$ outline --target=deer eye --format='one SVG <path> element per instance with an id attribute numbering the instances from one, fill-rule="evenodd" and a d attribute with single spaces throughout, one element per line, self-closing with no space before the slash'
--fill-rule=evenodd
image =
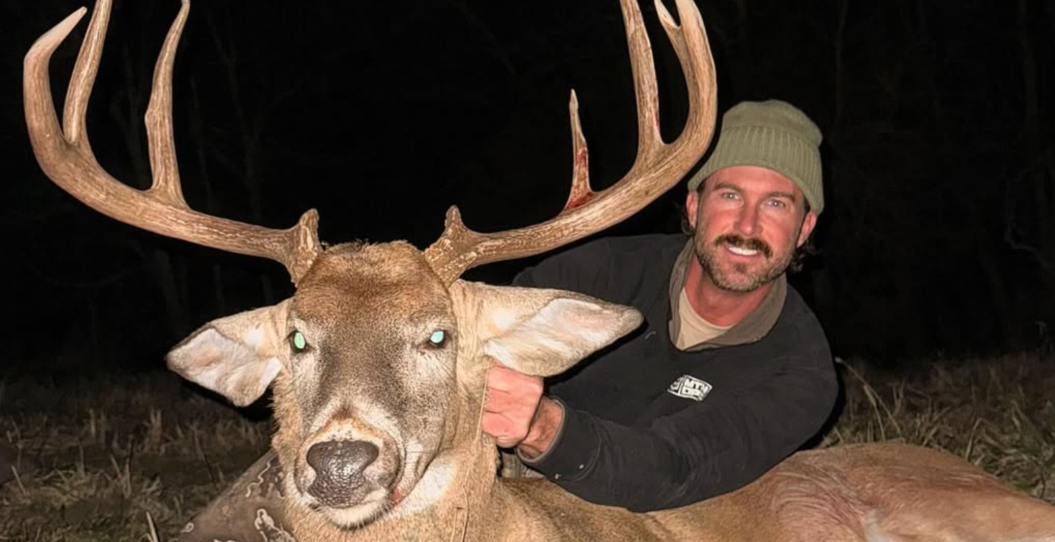
<path id="1" fill-rule="evenodd" d="M 293 331 L 289 336 L 289 342 L 294 352 L 301 353 L 308 349 L 307 341 L 303 334 L 299 331 Z"/>
<path id="2" fill-rule="evenodd" d="M 442 330 L 433 331 L 428 340 L 428 345 L 437 348 L 442 347 L 446 344 L 447 340 L 447 333 Z"/>

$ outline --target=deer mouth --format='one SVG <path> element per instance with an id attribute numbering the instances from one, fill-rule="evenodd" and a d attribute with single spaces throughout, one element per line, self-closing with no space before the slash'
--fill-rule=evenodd
<path id="1" fill-rule="evenodd" d="M 325 517 L 331 523 L 340 529 L 353 529 L 360 528 L 374 521 L 385 513 L 390 508 L 385 504 L 387 491 L 381 490 L 374 490 L 363 502 L 345 507 L 335 507 L 318 504 L 313 508 Z"/>

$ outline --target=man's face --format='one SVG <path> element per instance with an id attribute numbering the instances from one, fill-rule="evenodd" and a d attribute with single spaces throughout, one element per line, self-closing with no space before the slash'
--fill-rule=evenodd
<path id="1" fill-rule="evenodd" d="M 795 249 L 806 241 L 816 222 L 816 213 L 805 213 L 805 199 L 800 189 L 788 178 L 777 172 L 757 166 L 734 166 L 718 170 L 705 181 L 703 190 L 690 192 L 687 199 L 687 211 L 695 231 L 695 252 L 706 276 L 720 289 L 736 292 L 749 292 L 771 281 L 785 271 L 792 259 Z"/>

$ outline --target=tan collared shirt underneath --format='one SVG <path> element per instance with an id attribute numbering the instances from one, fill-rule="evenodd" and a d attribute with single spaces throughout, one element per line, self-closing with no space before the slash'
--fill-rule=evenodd
<path id="1" fill-rule="evenodd" d="M 678 302 L 679 312 L 675 317 L 680 319 L 679 334 L 671 338 L 679 349 L 683 350 L 693 345 L 707 342 L 719 336 L 731 328 L 733 326 L 718 326 L 701 317 L 692 307 L 687 295 L 686 289 L 682 288 L 680 292 L 680 298 Z"/>

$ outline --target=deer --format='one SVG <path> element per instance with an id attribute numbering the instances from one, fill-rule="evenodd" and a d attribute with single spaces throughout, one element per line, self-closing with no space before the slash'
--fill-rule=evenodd
<path id="1" fill-rule="evenodd" d="M 574 90 L 569 101 L 573 147 L 572 189 L 564 209 L 549 221 L 495 233 L 480 233 L 464 225 L 456 205 L 449 208 L 441 237 L 423 251 L 407 242 L 322 244 L 318 237 L 318 212 L 309 210 L 289 229 L 271 229 L 192 211 L 182 195 L 172 127 L 172 70 L 177 42 L 188 17 L 189 1 L 185 0 L 166 37 L 157 60 L 146 120 L 153 185 L 141 192 L 110 176 L 95 159 L 85 129 L 85 113 L 102 51 L 112 0 L 98 0 L 74 66 L 60 124 L 50 91 L 49 58 L 87 11 L 82 7 L 39 37 L 24 57 L 25 118 L 32 147 L 45 176 L 83 204 L 118 221 L 165 236 L 239 254 L 268 258 L 285 266 L 295 287 L 294 294 L 278 303 L 211 320 L 174 346 L 165 357 L 167 367 L 187 380 L 223 396 L 235 406 L 247 406 L 271 389 L 276 428 L 271 445 L 281 465 L 286 496 L 282 513 L 297 541 L 409 540 L 861 541 L 976 540 L 1055 541 L 1055 507 L 1012 487 L 964 459 L 939 449 L 891 442 L 840 445 L 800 450 L 741 489 L 681 508 L 643 512 L 586 502 L 541 477 L 501 478 L 496 471 L 498 452 L 493 439 L 479 430 L 488 360 L 493 359 L 529 375 L 555 376 L 635 329 L 643 320 L 638 310 L 569 291 L 492 285 L 460 278 L 471 267 L 547 252 L 603 230 L 632 215 L 678 183 L 711 145 L 716 111 L 715 69 L 702 17 L 692 0 L 676 0 L 678 23 L 658 0 L 654 7 L 684 71 L 690 106 L 684 131 L 671 143 L 660 137 L 655 69 L 641 11 L 634 0 L 620 0 L 634 80 L 639 136 L 636 160 L 624 177 L 602 192 L 590 189 L 587 151 Z"/>

